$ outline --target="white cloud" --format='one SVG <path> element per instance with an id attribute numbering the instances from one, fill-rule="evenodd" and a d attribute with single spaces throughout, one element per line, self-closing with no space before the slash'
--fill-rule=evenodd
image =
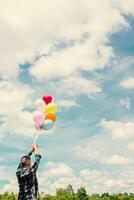
<path id="1" fill-rule="evenodd" d="M 79 146 L 79 145 L 75 147 L 75 152 L 77 157 L 82 159 L 91 160 L 95 160 L 100 159 L 100 157 L 102 154 L 103 149 L 98 148 L 97 150 L 96 146 L 89 144 L 87 145 Z M 92 139 L 92 141 L 94 145 L 94 141 Z"/>
<path id="2" fill-rule="evenodd" d="M 13 77 L 17 77 L 20 71 L 19 64 L 21 63 L 30 62 L 34 65 L 30 69 L 30 73 L 36 77 L 38 81 L 62 77 L 63 79 L 60 83 L 66 84 L 67 81 L 62 81 L 71 76 L 78 77 L 82 83 L 94 90 L 101 91 L 96 84 L 91 84 L 85 79 L 85 84 L 81 76 L 80 70 L 88 71 L 92 71 L 108 66 L 114 55 L 113 48 L 109 44 L 109 37 L 111 34 L 129 26 L 125 18 L 122 14 L 125 12 L 129 13 L 129 10 L 132 14 L 132 10 L 129 6 L 125 11 L 122 2 L 117 3 L 112 1 L 102 0 L 101 5 L 97 0 L 93 2 L 79 0 L 67 1 L 57 0 L 52 4 L 49 0 L 29 1 L 24 0 L 23 3 L 21 1 L 13 0 L 12 3 L 8 0 L 6 1 L 2 0 L 0 9 L 1 17 L 1 28 L 0 26 L 1 33 L 0 44 L 1 42 L 0 54 L 1 58 L 0 63 L 1 69 L 0 67 L 1 76 L 5 78 Z M 55 45 L 63 43 L 67 44 L 66 48 L 56 49 Z M 39 55 L 48 55 L 40 57 L 38 61 L 34 63 L 34 58 Z M 82 88 L 87 95 L 91 92 L 83 86 Z M 78 93 L 78 89 L 76 89 L 76 94 Z M 96 85 L 93 89 L 92 85 Z"/>
<path id="3" fill-rule="evenodd" d="M 82 17 L 80 21 L 75 22 L 76 25 L 72 27 L 73 24 L 69 22 L 69 26 L 67 28 L 73 32 L 77 30 L 78 38 L 72 36 L 72 40 L 74 39 L 75 41 L 72 46 L 70 46 L 62 50 L 53 53 L 46 57 L 42 57 L 39 61 L 37 61 L 30 71 L 36 78 L 41 79 L 49 79 L 59 77 L 63 77 L 76 74 L 80 71 L 79 70 L 93 71 L 98 68 L 103 68 L 108 65 L 110 60 L 113 56 L 113 50 L 111 46 L 107 45 L 109 33 L 119 31 L 123 27 L 129 26 L 119 11 L 114 7 L 110 1 L 108 2 L 104 0 L 101 4 L 102 6 L 100 7 L 99 3 L 85 1 L 87 2 L 80 8 L 82 13 L 83 13 Z M 83 33 L 87 33 L 90 37 L 87 39 L 81 38 L 83 37 Z M 69 40 L 70 38 L 67 30 L 65 40 Z M 110 14 L 106 17 L 105 17 L 108 12 Z M 79 29 L 76 29 L 78 23 Z M 79 5 L 77 4 L 77 10 Z M 75 12 L 76 7 L 73 11 Z M 63 36 L 65 34 L 62 32 Z M 74 19 L 78 20 L 78 18 Z"/>
<path id="4" fill-rule="evenodd" d="M 121 1 L 116 1 L 104 0 L 100 1 L 96 0 L 94 2 L 90 1 L 74 0 L 72 1 L 55 0 L 54 4 L 50 0 L 42 1 L 44 0 L 35 1 L 29 0 L 28 2 L 25 0 L 23 2 L 15 0 L 12 1 L 8 0 L 7 1 L 1 0 L 0 13 L 1 34 L 0 43 L 1 43 L 0 54 L 1 58 L 0 63 L 0 72 L 3 77 L 11 77 L 16 76 L 19 72 L 19 64 L 28 61 L 33 62 L 33 57 L 37 54 L 48 54 L 53 51 L 54 44 L 63 41 L 70 43 L 70 41 L 74 41 L 74 47 L 70 47 L 62 52 L 52 54 L 50 57 L 41 59 L 34 67 L 30 72 L 37 77 L 62 75 L 69 74 L 76 71 L 79 67 L 88 70 L 93 70 L 97 68 L 103 68 L 109 61 L 109 60 L 113 55 L 112 48 L 106 44 L 108 41 L 108 35 L 119 30 L 124 27 L 129 27 L 122 13 L 133 14 L 133 1 L 131 0 L 130 3 L 131 7 Z M 89 37 L 86 43 L 82 43 L 85 32 Z M 53 72 L 54 67 L 56 75 Z M 38 65 L 38 69 L 34 68 Z M 65 73 L 63 70 L 64 67 Z"/>
<path id="5" fill-rule="evenodd" d="M 16 114 L 16 118 L 18 112 L 23 110 L 24 108 L 28 106 L 32 106 L 33 102 L 32 103 L 32 99 L 30 99 L 31 95 L 33 94 L 33 90 L 28 86 L 26 86 L 21 83 L 17 81 L 12 81 L 9 80 L 5 81 L 1 81 L 0 84 L 0 91 L 1 95 L 0 102 L 0 107 L 1 115 L 6 115 L 10 116 L 11 115 Z"/>
<path id="6" fill-rule="evenodd" d="M 64 99 L 57 102 L 59 108 L 62 107 L 60 108 L 64 107 L 62 108 L 68 108 L 76 106 L 79 106 L 76 102 L 71 99 Z"/>
<path id="7" fill-rule="evenodd" d="M 120 166 L 120 170 L 125 165 L 130 167 L 133 163 L 133 155 L 129 153 L 131 149 L 131 152 L 133 148 L 133 144 L 130 144 L 130 140 L 128 139 L 127 141 L 127 136 L 128 138 L 132 135 L 131 134 L 126 136 L 122 136 L 122 134 L 119 135 L 118 135 L 119 131 L 120 128 L 120 133 L 122 130 L 126 132 L 124 133 L 123 131 L 123 134 L 128 134 L 127 131 L 128 131 L 126 127 L 121 129 L 118 123 L 120 122 L 114 122 L 115 124 L 119 126 L 119 128 L 117 126 L 113 126 L 113 123 L 108 122 L 105 124 L 102 123 L 103 121 L 101 123 L 103 129 L 102 133 L 97 134 L 91 137 L 87 140 L 83 141 L 79 145 L 75 146 L 74 150 L 75 154 L 78 159 L 85 160 L 89 161 L 93 163 L 98 163 L 98 165 L 104 165 L 102 166 L 111 165 L 111 167 L 116 166 Z M 118 137 L 116 136 L 115 138 L 115 133 L 119 136 Z M 128 124 L 130 123 L 129 121 Z"/>
<path id="8" fill-rule="evenodd" d="M 63 187 L 64 189 L 67 185 L 68 184 L 72 184 L 76 190 L 77 187 L 84 186 L 87 190 L 87 192 L 91 194 L 94 193 L 111 192 L 111 193 L 115 192 L 125 192 L 123 191 L 129 192 L 133 192 L 133 186 L 132 186 L 134 174 L 133 171 L 129 171 L 120 173 L 115 177 L 110 173 L 108 171 L 104 171 L 92 170 L 88 168 L 82 170 L 77 174 L 76 174 L 73 169 L 73 174 L 71 171 L 70 177 L 60 175 L 62 176 L 60 177 L 55 179 L 55 176 L 52 176 L 48 178 L 47 176 L 43 176 L 43 173 L 47 174 L 46 173 L 45 171 L 41 173 L 40 180 L 40 187 L 42 188 L 41 191 L 44 191 L 44 187 L 46 189 L 45 192 L 46 193 L 55 193 L 56 188 Z M 129 175 L 129 180 L 128 178 Z"/>
<path id="9" fill-rule="evenodd" d="M 131 162 L 130 159 L 121 155 L 115 154 L 116 155 L 112 155 L 111 157 L 107 159 L 106 163 L 109 164 L 117 164 L 115 165 L 129 164 Z"/>
<path id="10" fill-rule="evenodd" d="M 118 139 L 123 140 L 130 139 L 134 138 L 134 122 L 132 121 L 125 122 L 115 121 L 108 121 L 104 119 L 105 120 L 102 120 L 100 125 L 108 132 L 111 134 L 114 139 Z"/>
<path id="11" fill-rule="evenodd" d="M 11 179 L 12 177 L 12 181 L 8 181 L 10 182 L 4 186 L 1 190 L 2 194 L 3 193 L 8 191 L 9 192 L 16 192 L 14 193 L 18 192 L 17 181 L 15 176 L 13 177 L 12 175 Z M 4 178 L 4 180 L 5 180 L 5 179 Z"/>
<path id="12" fill-rule="evenodd" d="M 57 164 L 53 162 L 48 162 L 46 165 L 46 172 L 48 173 L 45 173 L 45 170 L 42 175 L 44 176 L 46 175 L 50 177 L 64 177 L 68 176 L 67 177 L 72 175 L 73 171 L 72 168 L 67 165 L 63 163 L 59 163 Z"/>
<path id="13" fill-rule="evenodd" d="M 55 193 L 56 189 L 60 187 L 65 187 L 67 184 L 72 183 L 77 184 L 76 176 L 75 178 L 74 170 L 68 165 L 64 163 L 59 163 L 51 162 L 49 161 L 46 165 L 45 169 L 39 173 L 39 177 L 40 181 L 39 180 L 40 191 L 44 191 L 44 187 L 45 189 L 45 193 Z"/>
<path id="14" fill-rule="evenodd" d="M 31 113 L 27 111 L 21 111 L 23 112 L 19 112 L 15 115 L 9 116 L 4 117 L 3 123 L 1 125 L 1 134 L 4 138 L 6 135 L 6 133 L 21 135 L 27 137 L 34 137 L 34 136 L 36 132 L 35 128 L 34 127 L 33 117 L 32 113 Z"/>
<path id="15" fill-rule="evenodd" d="M 124 88 L 125 89 L 133 89 L 134 87 L 134 77 L 129 77 L 128 79 L 124 80 L 120 83 L 120 86 Z"/>
<path id="16" fill-rule="evenodd" d="M 86 95 L 90 98 L 92 98 L 96 96 L 96 95 L 101 93 L 101 87 L 97 82 L 90 80 L 87 79 L 83 77 L 79 76 L 74 76 L 64 79 L 62 79 L 56 83 L 52 84 L 53 90 L 57 90 L 57 94 L 61 96 L 61 97 L 65 95 L 65 96 L 67 95 L 75 98 L 77 96 L 81 94 L 85 94 Z"/>
<path id="17" fill-rule="evenodd" d="M 71 75 L 77 75 L 79 72 L 79 70 L 93 71 L 97 68 L 103 68 L 107 63 L 108 65 L 109 58 L 113 55 L 112 48 L 108 46 L 102 46 L 96 47 L 88 41 L 87 42 L 87 39 L 85 43 L 79 43 L 70 47 L 67 48 L 59 52 L 59 51 L 47 57 L 43 57 L 38 61 L 35 64 L 30 70 L 31 74 L 35 76 L 36 78 L 41 79 L 50 79 L 60 77 L 67 77 Z"/>
<path id="18" fill-rule="evenodd" d="M 85 168 L 81 170 L 77 173 L 68 165 L 64 163 L 60 163 L 48 162 L 46 165 L 45 169 L 38 173 L 39 184 L 40 192 L 44 192 L 45 194 L 50 193 L 50 194 L 55 193 L 56 188 L 65 188 L 68 184 L 72 184 L 75 190 L 80 186 L 84 186 L 89 194 L 96 193 L 111 192 L 109 193 L 128 192 L 133 192 L 134 176 L 134 172 L 130 170 L 124 171 L 120 172 L 122 173 L 117 173 L 114 175 L 110 172 L 106 170 L 92 170 L 89 168 Z M 11 176 L 11 174 L 10 173 L 9 179 L 15 181 L 9 181 L 9 183 L 4 186 L 1 190 L 1 192 L 7 191 L 16 191 L 17 189 L 17 184 L 15 177 Z M 2 180 L 3 179 L 3 175 L 1 175 Z"/>
<path id="19" fill-rule="evenodd" d="M 113 3 L 117 5 L 119 9 L 120 7 L 121 11 L 126 13 L 127 15 L 128 13 L 134 15 L 134 6 L 133 8 L 134 2 L 132 0 L 122 1 L 123 0 L 118 0 L 118 2 L 115 0 L 113 0 Z"/>
<path id="20" fill-rule="evenodd" d="M 129 110 L 131 106 L 131 101 L 129 97 L 125 97 L 127 98 L 120 99 L 120 103 L 119 101 L 120 105 L 125 107 Z"/>
<path id="21" fill-rule="evenodd" d="M 0 91 L 1 95 L 0 102 L 0 109 L 2 117 L 1 130 L 1 137 L 4 136 L 2 137 L 6 136 L 6 133 L 20 134 L 26 136 L 33 136 L 34 132 L 35 132 L 34 127 L 32 116 L 32 113 L 28 112 L 30 111 L 25 111 L 25 108 L 30 107 L 32 107 L 33 102 L 32 101 L 33 90 L 29 87 L 22 84 L 17 81 L 13 81 L 7 80 L 9 81 L 1 81 L 0 84 Z"/>
<path id="22" fill-rule="evenodd" d="M 129 142 L 128 146 L 127 146 L 129 151 L 133 153 L 134 153 L 134 142 L 130 143 Z"/>
<path id="23" fill-rule="evenodd" d="M 8 181 L 9 182 L 5 184 L 1 189 L 1 193 L 6 192 L 4 191 L 14 192 L 18 191 L 17 183 L 17 179 L 16 179 L 15 175 L 12 174 L 12 170 L 11 172 L 10 169 L 5 166 L 0 166 L 0 180 L 4 181 Z"/>
<path id="24" fill-rule="evenodd" d="M 91 170 L 87 168 L 88 169 L 84 169 L 80 171 L 80 173 L 81 177 L 82 177 L 86 180 L 96 180 L 96 182 L 98 178 L 102 178 L 102 175 L 105 176 L 109 175 L 108 174 L 108 172 L 106 171 L 100 171 L 93 169 L 95 170 Z"/>

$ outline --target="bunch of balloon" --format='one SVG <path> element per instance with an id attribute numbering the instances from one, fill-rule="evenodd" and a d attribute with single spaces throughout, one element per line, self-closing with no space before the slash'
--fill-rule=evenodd
<path id="1" fill-rule="evenodd" d="M 33 118 L 35 123 L 35 127 L 37 131 L 47 130 L 51 130 L 54 126 L 54 122 L 56 121 L 56 117 L 55 113 L 57 112 L 57 106 L 53 101 L 53 100 L 52 96 L 48 95 L 44 95 L 43 97 L 37 100 L 36 99 L 35 106 L 36 112 L 35 110 Z"/>

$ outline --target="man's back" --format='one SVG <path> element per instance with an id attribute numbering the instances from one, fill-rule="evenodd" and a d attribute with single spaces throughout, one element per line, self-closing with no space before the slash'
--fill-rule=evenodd
<path id="1" fill-rule="evenodd" d="M 36 199 L 38 200 L 39 196 L 38 187 L 38 183 L 36 175 L 36 172 L 38 168 L 41 156 L 38 154 L 36 154 L 35 157 L 35 161 L 33 165 L 30 169 L 27 169 L 23 167 L 22 163 L 20 163 L 17 169 L 16 175 L 18 180 L 19 188 L 19 193 L 18 200 L 32 200 Z"/>

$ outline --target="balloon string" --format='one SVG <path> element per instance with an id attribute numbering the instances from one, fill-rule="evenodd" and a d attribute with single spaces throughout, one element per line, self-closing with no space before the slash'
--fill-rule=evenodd
<path id="1" fill-rule="evenodd" d="M 37 133 L 34 138 L 33 143 L 34 144 L 35 144 L 39 136 L 39 134 Z"/>

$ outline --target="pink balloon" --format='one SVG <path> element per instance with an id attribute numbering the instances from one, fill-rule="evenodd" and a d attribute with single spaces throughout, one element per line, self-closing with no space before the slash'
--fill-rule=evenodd
<path id="1" fill-rule="evenodd" d="M 48 95 L 45 95 L 41 98 L 45 101 L 46 105 L 52 102 L 52 96 Z"/>
<path id="2" fill-rule="evenodd" d="M 44 129 L 41 128 L 41 125 L 37 123 L 35 123 L 35 126 L 36 130 L 40 131 Z"/>
<path id="3" fill-rule="evenodd" d="M 36 124 L 42 124 L 45 119 L 45 118 L 44 114 L 40 111 L 36 111 L 34 114 L 33 118 Z"/>

